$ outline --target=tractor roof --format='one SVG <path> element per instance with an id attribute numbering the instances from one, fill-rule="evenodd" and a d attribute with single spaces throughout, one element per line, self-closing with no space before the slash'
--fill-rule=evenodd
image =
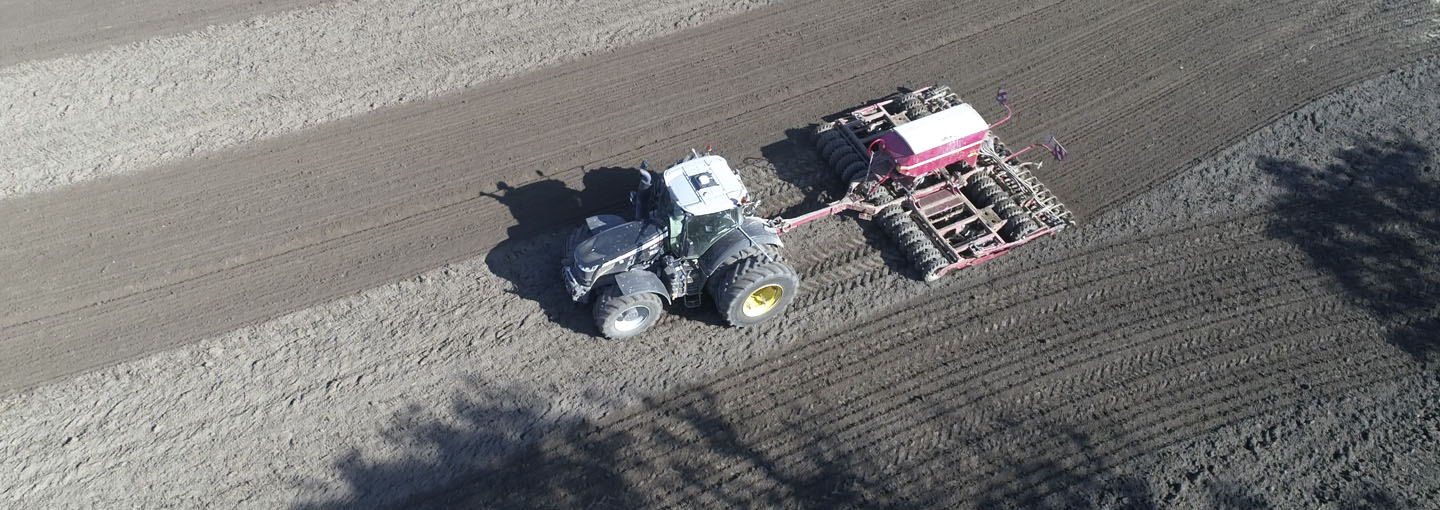
<path id="1" fill-rule="evenodd" d="M 743 183 L 722 157 L 710 155 L 688 159 L 666 170 L 663 177 L 666 185 L 675 201 L 685 212 L 694 215 L 703 215 L 734 208 L 738 202 L 747 196 Z"/>
<path id="2" fill-rule="evenodd" d="M 911 154 L 919 154 L 947 144 L 961 138 L 988 130 L 989 124 L 968 104 L 962 104 L 897 126 L 893 130 L 908 146 Z M 902 151 L 901 147 L 890 147 L 891 150 Z"/>

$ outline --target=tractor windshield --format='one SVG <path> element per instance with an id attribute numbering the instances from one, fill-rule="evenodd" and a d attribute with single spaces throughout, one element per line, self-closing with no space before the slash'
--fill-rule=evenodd
<path id="1" fill-rule="evenodd" d="M 741 209 L 736 208 L 699 216 L 686 215 L 684 234 L 681 243 L 683 250 L 676 252 L 687 258 L 698 257 L 706 251 L 722 237 L 730 232 L 739 224 Z"/>

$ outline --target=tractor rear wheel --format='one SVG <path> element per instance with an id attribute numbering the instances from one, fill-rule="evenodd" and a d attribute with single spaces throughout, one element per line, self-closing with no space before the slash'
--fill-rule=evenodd
<path id="1" fill-rule="evenodd" d="M 620 295 L 619 287 L 611 286 L 601 291 L 594 304 L 593 313 L 596 324 L 606 338 L 617 339 L 630 337 L 640 334 L 653 325 L 663 312 L 663 304 L 659 295 L 652 293 L 643 293 L 627 295 Z"/>
<path id="2" fill-rule="evenodd" d="M 793 300 L 799 289 L 799 275 L 783 261 L 759 257 L 741 259 L 726 270 L 721 282 L 715 286 L 713 296 L 718 310 L 732 326 L 746 327 L 758 324 L 781 315 Z"/>

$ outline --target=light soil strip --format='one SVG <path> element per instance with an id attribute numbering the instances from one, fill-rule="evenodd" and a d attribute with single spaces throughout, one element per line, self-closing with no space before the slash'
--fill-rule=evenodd
<path id="1" fill-rule="evenodd" d="M 345 1 L 284 12 L 171 37 L 148 40 L 84 54 L 14 65 L 0 70 L 0 133 L 7 139 L 0 147 L 0 199 L 141 169 L 282 134 L 391 105 L 414 101 L 553 63 L 602 52 L 772 3 L 768 0 L 602 1 L 520 0 L 375 1 Z"/>
<path id="2" fill-rule="evenodd" d="M 925 348 L 947 349 L 945 342 L 979 342 L 988 335 L 1074 316 L 1103 314 L 1112 300 L 1144 300 L 1140 287 L 1158 293 L 1175 269 L 1155 262 L 1181 250 L 1192 255 L 1208 251 L 1209 235 L 1189 239 L 1184 229 L 1246 215 L 1264 216 L 1283 189 L 1254 165 L 1255 158 L 1273 155 L 1315 164 L 1374 130 L 1402 129 L 1428 148 L 1440 146 L 1440 134 L 1427 124 L 1440 113 L 1433 91 L 1440 81 L 1440 66 L 1425 64 L 1328 96 L 1244 140 L 1242 144 L 1064 235 L 950 278 L 938 289 L 894 275 L 873 253 L 855 279 L 807 290 L 827 297 L 802 301 L 785 324 L 745 331 L 706 325 L 703 317 L 670 317 L 646 338 L 606 343 L 567 328 L 588 320 L 583 307 L 544 307 L 559 297 L 550 263 L 559 235 L 549 234 L 505 246 L 496 252 L 201 342 L 0 400 L 0 500 L 28 507 L 207 506 L 271 508 L 302 502 L 342 502 L 366 506 L 403 501 L 419 487 L 440 487 L 572 422 L 597 419 L 735 367 L 792 363 L 774 353 L 808 346 L 806 335 L 846 333 L 836 317 L 864 322 L 894 304 L 982 292 L 967 288 L 995 278 L 1010 297 L 939 309 L 937 320 L 963 313 L 994 313 L 955 326 L 971 340 L 953 337 Z M 1070 392 L 1132 387 L 1150 392 L 1226 382 L 1224 362 L 1245 370 L 1329 359 L 1323 348 L 1301 355 L 1286 343 L 1257 352 L 1223 353 L 1210 363 L 1200 336 L 1169 374 L 1152 371 L 1173 354 L 1149 353 L 1156 345 L 1114 346 L 1099 323 L 1089 339 L 1126 361 L 1116 363 L 1083 349 L 1039 366 L 1022 359 L 1025 351 L 1003 345 L 955 370 L 986 370 L 996 386 L 1034 380 L 1040 388 L 1017 388 L 1001 396 L 1024 405 L 1068 401 Z M 1373 340 L 1373 344 L 1350 343 L 1348 354 L 1380 374 L 1409 370 L 1406 356 L 1383 343 L 1384 322 L 1371 318 L 1306 267 L 1255 267 L 1280 273 L 1276 281 L 1313 281 L 1302 288 L 1306 306 L 1346 320 L 1345 334 Z M 1135 274 L 1132 281 L 1113 282 L 1059 314 L 1046 300 L 1042 268 L 1067 266 L 1083 273 Z M 857 235 L 854 223 L 839 222 L 802 231 L 792 250 L 798 259 L 824 263 L 826 247 Z M 1206 295 L 1190 295 L 1181 281 L 1158 303 L 1193 304 L 1184 319 L 1205 325 L 1216 321 Z M 1249 255 L 1206 257 L 1227 273 L 1244 273 Z M 1222 321 L 1253 325 L 1275 321 L 1262 306 Z M 1292 246 L 1257 247 L 1261 260 L 1300 256 Z M 1079 369 L 1038 378 L 1028 367 L 1074 364 Z M 886 357 L 867 358 L 866 342 L 856 342 L 850 361 L 880 364 Z M 1084 337 L 1066 337 L 1041 350 L 1064 351 Z M 1265 288 L 1258 283 L 1224 299 L 1249 299 Z M 491 268 L 521 266 L 520 277 L 501 278 Z M 1168 328 L 1143 317 L 1132 317 L 1140 327 Z M 746 166 L 746 177 L 759 181 L 762 167 Z M 539 302 L 516 295 L 541 287 Z M 721 392 L 746 381 L 720 380 Z M 1234 235 L 1264 238 L 1252 228 Z M 1169 410 L 1147 415 L 1183 418 Z M 1144 240 L 1159 231 L 1166 241 Z M 410 472 L 389 466 L 424 466 Z M 1055 322 L 1053 331 L 1074 331 Z"/>
<path id="3" fill-rule="evenodd" d="M 212 25 L 250 18 L 299 7 L 320 5 L 332 0 L 129 0 L 122 2 L 103 0 L 70 0 L 62 2 L 37 2 L 33 0 L 0 0 L 0 11 L 7 15 L 0 18 L 0 47 L 6 50 L 0 54 L 0 68 L 29 60 L 39 60 L 103 49 L 109 46 L 182 33 Z"/>

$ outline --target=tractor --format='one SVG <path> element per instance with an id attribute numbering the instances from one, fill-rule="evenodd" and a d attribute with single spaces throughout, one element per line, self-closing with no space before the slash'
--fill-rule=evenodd
<path id="1" fill-rule="evenodd" d="M 799 276 L 782 258 L 783 243 L 769 221 L 753 216 L 755 206 L 741 180 L 722 157 L 710 153 L 708 146 L 704 154 L 695 151 L 658 175 L 641 162 L 639 190 L 630 193 L 635 219 L 628 221 L 616 215 L 602 214 L 589 217 L 569 238 L 562 266 L 563 280 L 573 301 L 593 303 L 593 317 L 601 333 L 609 339 L 636 336 L 654 324 L 666 306 L 680 300 L 688 308 L 699 307 L 706 293 L 731 326 L 746 327 L 780 316 L 792 301 L 799 286 Z"/>
<path id="2" fill-rule="evenodd" d="M 819 209 L 796 217 L 772 219 L 771 226 L 779 233 L 845 211 L 855 211 L 879 224 L 898 244 L 926 282 L 936 280 L 948 272 L 990 260 L 1037 238 L 1053 235 L 1074 223 L 1070 212 L 1034 174 L 1040 162 L 1016 162 L 1016 158 L 1033 149 L 1045 147 L 1057 161 L 1066 159 L 1066 149 L 1054 138 L 1011 152 L 991 131 L 1014 116 L 1003 89 L 995 98 L 1008 115 L 989 125 L 971 105 L 963 102 L 945 85 L 895 93 L 815 126 L 815 142 L 820 154 L 848 185 L 844 197 Z"/>

